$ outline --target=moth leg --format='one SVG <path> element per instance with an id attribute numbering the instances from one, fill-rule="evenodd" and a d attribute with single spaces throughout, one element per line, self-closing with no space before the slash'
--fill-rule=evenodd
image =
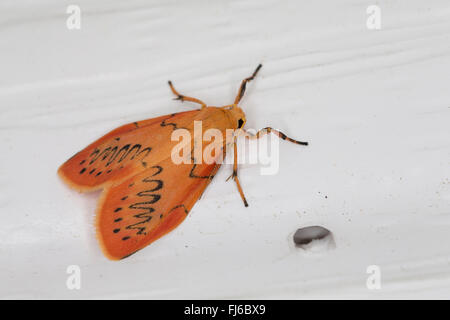
<path id="1" fill-rule="evenodd" d="M 249 77 L 243 80 L 241 84 L 240 88 L 234 102 L 235 105 L 237 105 L 245 93 L 247 81 L 248 82 L 252 80 L 253 80 L 262 66 L 262 64 L 259 64 L 252 75 L 252 76 Z"/>
<path id="2" fill-rule="evenodd" d="M 231 177 L 235 181 L 239 192 L 242 199 L 244 203 L 245 207 L 248 207 L 248 204 L 244 194 L 237 175 L 237 158 L 238 160 L 237 153 L 237 145 L 235 141 L 234 144 L 234 159 L 233 172 L 231 176 L 227 178 L 227 182 Z"/>
<path id="3" fill-rule="evenodd" d="M 254 135 L 246 131 L 244 131 L 245 135 L 245 138 L 251 140 L 258 139 L 267 134 L 272 132 L 273 133 L 280 138 L 296 144 L 303 145 L 308 145 L 308 142 L 304 142 L 292 139 L 287 136 L 283 133 L 270 127 L 267 127 L 260 130 L 255 134 Z"/>
<path id="4" fill-rule="evenodd" d="M 173 85 L 171 81 L 168 81 L 168 83 L 172 92 L 178 97 L 173 100 L 179 100 L 183 102 L 186 101 L 192 102 L 200 104 L 202 109 L 208 106 L 205 103 L 198 99 L 190 97 L 184 96 L 177 92 Z"/>

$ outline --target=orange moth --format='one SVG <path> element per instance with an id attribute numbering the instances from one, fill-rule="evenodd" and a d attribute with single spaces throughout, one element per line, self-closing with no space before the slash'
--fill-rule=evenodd
<path id="1" fill-rule="evenodd" d="M 113 260 L 125 258 L 148 245 L 177 227 L 185 218 L 216 173 L 226 152 L 227 146 L 233 144 L 234 150 L 234 163 L 232 176 L 245 206 L 248 206 L 237 175 L 237 151 L 236 138 L 241 135 L 248 139 L 257 139 L 270 132 L 285 140 L 304 146 L 308 143 L 291 139 L 282 133 L 269 127 L 263 129 L 252 135 L 243 130 L 246 120 L 243 110 L 238 105 L 243 96 L 248 82 L 254 79 L 262 65 L 259 65 L 251 76 L 243 80 L 233 104 L 220 107 L 208 106 L 201 100 L 179 94 L 170 81 L 168 83 L 177 100 L 193 102 L 201 105 L 200 109 L 157 117 L 124 125 L 108 133 L 79 152 L 59 167 L 58 174 L 69 186 L 81 192 L 87 192 L 103 189 L 98 205 L 96 219 L 97 236 L 104 254 Z M 201 121 L 203 129 L 215 128 L 225 136 L 228 130 L 233 129 L 231 143 L 224 141 L 220 142 L 221 146 L 213 152 L 213 161 L 205 162 L 197 161 L 194 151 L 190 162 L 174 163 L 172 153 L 178 142 L 172 139 L 173 132 L 179 128 L 193 134 L 196 121 Z M 193 136 L 191 142 L 195 145 L 197 139 Z M 210 145 L 204 145 L 202 151 Z"/>

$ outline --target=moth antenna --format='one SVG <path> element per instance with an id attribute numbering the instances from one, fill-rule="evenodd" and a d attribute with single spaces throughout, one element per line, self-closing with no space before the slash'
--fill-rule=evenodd
<path id="1" fill-rule="evenodd" d="M 182 102 L 186 101 L 193 102 L 199 104 L 200 104 L 202 109 L 207 107 L 206 103 L 196 98 L 185 96 L 179 93 L 174 87 L 171 81 L 169 79 L 168 84 L 169 86 L 174 95 L 178 96 L 173 100 L 179 100 Z"/>
<path id="2" fill-rule="evenodd" d="M 249 82 L 254 79 L 261 68 L 263 64 L 259 64 L 251 76 L 243 80 L 241 84 L 240 88 L 234 102 L 235 105 L 237 105 L 240 101 L 245 93 L 246 87 L 247 82 Z"/>

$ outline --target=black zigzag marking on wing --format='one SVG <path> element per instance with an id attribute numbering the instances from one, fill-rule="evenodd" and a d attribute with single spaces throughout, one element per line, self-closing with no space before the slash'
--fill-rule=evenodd
<path id="1" fill-rule="evenodd" d="M 178 208 L 182 207 L 184 210 L 185 214 L 189 214 L 187 213 L 189 212 L 184 204 L 180 204 L 182 205 L 178 205 L 169 210 L 168 213 L 169 213 L 177 209 Z"/>
<path id="2" fill-rule="evenodd" d="M 141 180 L 145 183 L 150 183 L 154 184 L 150 189 L 138 192 L 136 195 L 140 198 L 145 198 L 145 201 L 139 202 L 134 203 L 129 206 L 129 209 L 138 210 L 146 210 L 137 214 L 133 215 L 136 218 L 141 219 L 141 221 L 127 226 L 126 229 L 137 229 L 136 235 L 146 234 L 146 224 L 152 219 L 152 215 L 155 210 L 152 205 L 157 202 L 161 199 L 161 195 L 153 192 L 163 189 L 164 184 L 162 180 L 154 179 L 150 178 L 158 175 L 162 172 L 163 168 L 160 166 L 152 166 L 159 171 Z"/>

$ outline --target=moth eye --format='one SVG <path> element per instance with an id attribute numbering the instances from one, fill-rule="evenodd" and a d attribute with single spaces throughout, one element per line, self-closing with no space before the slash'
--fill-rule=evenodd
<path id="1" fill-rule="evenodd" d="M 243 119 L 239 119 L 238 122 L 238 128 L 243 128 L 241 127 L 245 124 L 244 123 Z"/>

